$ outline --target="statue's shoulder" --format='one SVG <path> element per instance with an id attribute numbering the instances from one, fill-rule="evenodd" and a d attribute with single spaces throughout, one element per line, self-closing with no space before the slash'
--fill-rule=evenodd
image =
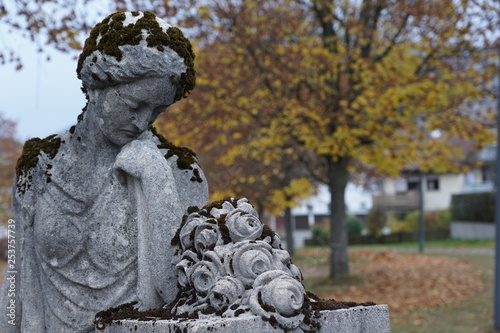
<path id="1" fill-rule="evenodd" d="M 33 184 L 41 176 L 45 176 L 45 181 L 50 183 L 50 172 L 51 166 L 50 162 L 58 153 L 62 140 L 60 135 L 51 135 L 43 139 L 37 138 L 33 138 L 29 140 L 24 144 L 22 153 L 17 162 L 16 167 L 16 182 L 14 185 L 17 189 L 16 193 L 22 195 L 23 195 L 32 190 Z"/>
<path id="2" fill-rule="evenodd" d="M 51 135 L 43 139 L 37 138 L 33 138 L 29 140 L 24 144 L 22 152 L 16 164 L 16 174 L 12 189 L 12 200 L 14 217 L 18 218 L 21 210 L 28 214 L 33 214 L 33 212 L 39 191 L 45 183 L 50 183 L 52 174 L 52 161 L 59 152 L 60 146 L 64 139 L 62 135 Z M 26 217 L 21 219 L 23 221 Z"/>
<path id="3" fill-rule="evenodd" d="M 199 164 L 195 153 L 190 149 L 186 147 L 179 147 L 170 142 L 157 132 L 158 131 L 152 126 L 149 131 L 151 138 L 156 144 L 158 148 L 164 156 L 170 163 L 181 199 L 189 202 L 189 206 L 197 206 L 201 207 L 208 203 L 208 187 L 206 178 Z"/>

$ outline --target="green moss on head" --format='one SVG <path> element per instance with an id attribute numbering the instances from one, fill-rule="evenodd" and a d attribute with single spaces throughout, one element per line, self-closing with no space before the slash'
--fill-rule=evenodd
<path id="1" fill-rule="evenodd" d="M 99 51 L 104 54 L 115 57 L 117 61 L 121 61 L 123 55 L 120 46 L 127 45 L 138 45 L 143 38 L 142 34 L 143 30 L 148 31 L 148 37 L 146 38 L 147 46 L 163 52 L 167 46 L 184 59 L 184 62 L 187 67 L 186 72 L 181 74 L 174 102 L 188 95 L 195 85 L 194 54 L 191 44 L 178 28 L 170 27 L 165 33 L 157 21 L 154 13 L 150 12 L 144 12 L 144 16 L 135 23 L 124 26 L 123 22 L 126 17 L 125 13 L 117 13 L 110 15 L 92 29 L 90 35 L 85 42 L 84 48 L 79 58 L 77 69 L 78 78 L 82 79 L 80 74 L 85 59 L 95 51 Z M 139 12 L 132 12 L 132 16 L 138 16 Z M 93 62 L 97 61 L 94 56 Z"/>

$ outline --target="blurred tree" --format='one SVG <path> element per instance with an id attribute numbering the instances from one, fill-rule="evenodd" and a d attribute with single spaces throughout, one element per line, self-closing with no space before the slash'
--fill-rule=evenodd
<path id="1" fill-rule="evenodd" d="M 257 163 L 279 166 L 280 152 L 289 148 L 291 159 L 309 179 L 321 180 L 328 184 L 332 195 L 331 210 L 331 277 L 348 272 L 347 235 L 344 192 L 354 168 L 362 166 L 379 174 L 397 175 L 401 169 L 411 166 L 424 171 L 461 171 L 465 157 L 461 146 L 454 144 L 456 138 L 473 143 L 475 151 L 494 140 L 487 126 L 492 123 L 492 109 L 473 110 L 474 103 L 494 96 L 488 88 L 496 71 L 493 47 L 499 42 L 491 36 L 498 19 L 498 7 L 493 8 L 493 2 L 451 1 L 329 1 L 255 0 L 242 2 L 226 0 L 204 3 L 188 21 L 193 23 L 193 32 L 199 37 L 198 88 L 182 107 L 169 112 L 170 116 L 188 120 L 194 130 L 182 132 L 185 137 L 192 137 L 205 147 L 230 145 L 220 157 L 230 166 L 238 159 L 254 156 Z"/>
<path id="2" fill-rule="evenodd" d="M 0 112 L 0 224 L 7 224 L 8 219 L 12 218 L 11 211 L 11 192 L 12 184 L 14 179 L 16 162 L 21 152 L 22 144 L 15 139 L 16 128 L 16 124 L 14 121 L 6 119 Z"/>
<path id="3" fill-rule="evenodd" d="M 182 132 L 183 141 L 192 140 L 194 148 L 213 153 L 216 165 L 234 165 L 241 162 L 241 168 L 225 168 L 241 179 L 257 173 L 254 183 L 259 183 L 266 173 L 285 175 L 286 181 L 275 188 L 284 189 L 295 179 L 317 179 L 328 183 L 331 194 L 331 277 L 348 272 L 347 239 L 344 190 L 351 175 L 360 165 L 375 172 L 394 175 L 410 165 L 423 171 L 459 171 L 465 157 L 461 148 L 453 143 L 454 137 L 473 143 L 475 151 L 494 139 L 487 127 L 493 118 L 489 110 L 474 107 L 477 102 L 493 95 L 488 89 L 497 70 L 495 58 L 498 50 L 499 3 L 492 0 L 403 0 L 342 0 L 228 0 L 206 1 L 182 0 L 131 0 L 106 2 L 109 7 L 134 10 L 153 10 L 161 16 L 177 18 L 188 34 L 198 40 L 198 89 L 188 101 L 168 113 L 167 123 L 171 138 Z M 72 34 L 76 33 L 82 13 L 70 12 L 71 2 L 84 4 L 87 11 L 100 2 L 89 0 L 25 1 L 16 2 L 31 5 L 8 11 L 0 4 L 0 20 L 14 26 L 14 16 L 28 25 L 18 25 L 30 33 L 46 33 L 48 43 L 77 47 Z M 42 7 L 60 6 L 66 5 L 57 16 L 69 11 L 75 22 L 65 21 L 68 27 L 43 19 Z M 179 119 L 191 123 L 192 132 L 181 128 Z M 236 184 L 225 182 L 223 174 L 219 183 L 235 188 Z M 287 162 L 292 162 L 294 171 L 285 173 Z"/>

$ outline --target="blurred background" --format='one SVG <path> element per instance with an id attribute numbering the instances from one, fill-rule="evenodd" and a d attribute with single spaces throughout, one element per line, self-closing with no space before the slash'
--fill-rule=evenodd
<path id="1" fill-rule="evenodd" d="M 0 225 L 6 226 L 11 217 L 10 196 L 16 163 L 25 140 L 63 132 L 73 125 L 86 102 L 76 75 L 76 61 L 91 28 L 112 12 L 130 10 L 151 11 L 181 29 L 192 42 L 196 55 L 197 86 L 190 96 L 170 107 L 156 122 L 156 129 L 174 144 L 193 148 L 209 181 L 212 201 L 228 196 L 249 198 L 264 222 L 279 232 L 287 249 L 304 273 L 306 288 L 322 297 L 340 300 L 389 304 L 394 332 L 493 332 L 493 293 L 496 136 L 496 102 L 499 90 L 499 2 L 492 0 L 207 0 L 201 1 L 187 0 L 0 0 Z M 0 226 L 0 237 L 5 247 L 6 228 Z"/>

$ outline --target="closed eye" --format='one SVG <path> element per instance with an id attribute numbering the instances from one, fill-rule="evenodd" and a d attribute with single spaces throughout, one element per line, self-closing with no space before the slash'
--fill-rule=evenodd
<path id="1" fill-rule="evenodd" d="M 139 103 L 132 101 L 134 100 L 127 99 L 123 99 L 124 103 L 131 109 L 133 110 L 137 110 L 139 107 Z"/>

